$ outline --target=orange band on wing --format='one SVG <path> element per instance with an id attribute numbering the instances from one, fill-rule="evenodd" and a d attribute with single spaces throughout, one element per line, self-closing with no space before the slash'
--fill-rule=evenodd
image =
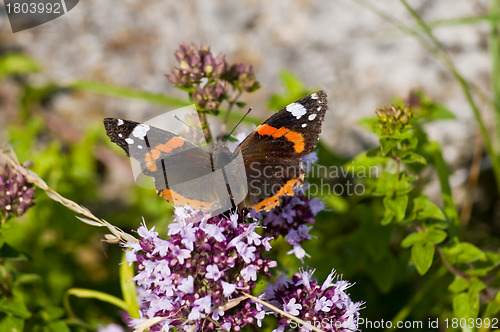
<path id="1" fill-rule="evenodd" d="M 290 130 L 284 127 L 280 128 L 279 129 L 266 124 L 263 124 L 256 128 L 257 133 L 263 136 L 272 136 L 273 138 L 284 137 L 289 141 L 294 143 L 294 149 L 296 153 L 300 153 L 304 151 L 305 147 L 304 137 L 301 133 Z"/>
<path id="2" fill-rule="evenodd" d="M 200 201 L 193 199 L 189 199 L 185 197 L 171 189 L 160 189 L 162 190 L 157 190 L 157 194 L 161 197 L 170 202 L 179 205 L 187 205 L 192 208 L 197 210 L 204 209 L 210 209 L 218 202 L 206 202 Z"/>
<path id="3" fill-rule="evenodd" d="M 156 160 L 160 157 L 161 153 L 170 153 L 174 149 L 183 146 L 184 142 L 183 138 L 177 137 L 172 137 L 170 140 L 163 144 L 158 144 L 151 150 L 147 153 L 145 159 L 146 163 L 146 167 L 147 167 L 149 171 L 154 172 L 157 170 Z"/>
<path id="4" fill-rule="evenodd" d="M 251 207 L 257 211 L 263 210 L 268 211 L 275 207 L 279 205 L 279 201 L 280 197 L 285 196 L 290 196 L 294 195 L 294 189 L 300 184 L 302 184 L 303 178 L 303 174 L 300 178 L 296 179 L 291 179 L 286 182 L 275 195 L 265 199 L 261 202 Z"/>

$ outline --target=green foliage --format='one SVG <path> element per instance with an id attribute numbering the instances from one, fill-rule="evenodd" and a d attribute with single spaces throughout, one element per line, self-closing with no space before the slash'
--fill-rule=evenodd
<path id="1" fill-rule="evenodd" d="M 350 180 L 364 185 L 364 195 L 345 195 L 340 198 L 345 204 L 336 205 L 329 202 L 338 200 L 328 197 L 325 202 L 334 210 L 330 216 L 317 221 L 316 226 L 321 250 L 312 252 L 312 265 L 321 264 L 321 260 L 313 258 L 325 251 L 330 253 L 335 267 L 350 279 L 356 279 L 358 288 L 352 290 L 352 296 L 365 299 L 369 303 L 384 303 L 383 309 L 379 304 L 374 311 L 368 304 L 362 315 L 373 321 L 393 317 L 393 323 L 403 320 L 420 320 L 435 316 L 441 320 L 452 317 L 464 318 L 493 317 L 500 311 L 498 300 L 490 295 L 500 282 L 498 271 L 498 249 L 491 251 L 480 249 L 479 243 L 466 242 L 462 238 L 466 230 L 461 228 L 449 183 L 450 170 L 444 161 L 439 144 L 428 139 L 423 125 L 433 121 L 453 119 L 452 113 L 444 106 L 432 100 L 420 90 L 412 93 L 406 102 L 412 101 L 412 107 L 405 106 L 402 100 L 396 99 L 394 105 L 377 110 L 377 117 L 360 120 L 360 125 L 373 131 L 378 137 L 380 146 L 341 163 L 355 178 Z M 437 176 L 441 188 L 442 208 L 425 195 L 424 191 L 432 176 Z M 336 156 L 324 154 L 319 157 L 322 165 L 336 164 Z M 362 172 L 371 167 L 377 167 L 377 172 Z M 498 248 L 499 241 L 495 239 L 493 248 Z M 336 180 L 342 183 L 345 179 Z"/>
<path id="2" fill-rule="evenodd" d="M 459 221 L 449 182 L 450 170 L 444 161 L 439 144 L 428 139 L 424 125 L 430 122 L 455 119 L 452 112 L 426 95 L 422 89 L 412 93 L 407 100 L 395 99 L 393 105 L 377 110 L 377 117 L 361 120 L 360 124 L 378 137 L 379 146 L 359 154 L 351 160 L 340 157 L 324 144 L 318 144 L 319 164 L 344 169 L 346 174 L 332 179 L 325 176 L 308 179 L 312 184 L 345 185 L 351 182 L 364 186 L 361 194 L 318 193 L 330 210 L 319 215 L 314 226 L 315 238 L 304 246 L 312 258 L 306 263 L 317 268 L 316 277 L 321 281 L 334 267 L 349 280 L 357 281 L 351 295 L 354 300 L 365 300 L 367 304 L 361 315 L 372 321 L 391 317 L 395 320 L 422 320 L 430 317 L 449 318 L 497 317 L 500 310 L 500 252 L 480 248 L 498 248 L 499 240 L 492 236 L 474 237 Z M 93 229 L 77 221 L 72 213 L 52 201 L 41 192 L 37 192 L 37 206 L 21 219 L 9 221 L 0 228 L 0 331 L 88 331 L 105 322 L 120 321 L 118 310 L 124 310 L 132 317 L 138 317 L 137 291 L 132 283 L 133 269 L 126 264 L 117 265 L 124 260 L 119 246 L 101 246 L 102 230 Z M 21 161 L 32 160 L 34 171 L 61 194 L 98 212 L 100 216 L 127 230 L 136 229 L 143 216 L 162 233 L 172 213 L 171 207 L 148 190 L 131 185 L 124 195 L 108 196 L 102 192 L 110 166 L 96 152 L 96 148 L 116 149 L 105 136 L 101 123 L 89 127 L 74 141 L 58 136 L 38 111 L 41 106 L 49 108 L 55 96 L 80 90 L 115 97 L 137 99 L 154 104 L 171 107 L 184 106 L 187 102 L 172 97 L 94 82 L 80 81 L 67 88 L 51 83 L 34 86 L 25 82 L 20 82 L 18 122 L 8 128 L 8 137 Z M 271 95 L 268 108 L 277 109 L 317 89 L 309 89 L 290 72 L 282 72 L 281 77 L 285 92 Z M 40 69 L 36 63 L 25 56 L 11 55 L 0 59 L 0 79 L 32 73 Z M 285 252 L 289 249 L 280 239 L 274 246 L 283 265 L 295 271 L 301 263 Z M 426 196 L 426 189 L 433 176 L 437 177 L 441 190 L 441 203 Z M 233 121 L 242 115 L 231 111 L 218 110 Z M 244 103 L 234 101 L 236 108 L 245 107 Z M 249 122 L 259 123 L 258 119 L 246 118 Z M 85 261 L 84 257 L 92 257 L 96 261 Z"/>

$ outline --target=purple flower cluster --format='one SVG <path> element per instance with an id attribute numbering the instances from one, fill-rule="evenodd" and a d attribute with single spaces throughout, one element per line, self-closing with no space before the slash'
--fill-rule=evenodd
<path id="1" fill-rule="evenodd" d="M 256 217 L 262 220 L 264 228 L 264 235 L 276 238 L 280 235 L 286 238 L 284 239 L 294 247 L 289 253 L 295 254 L 297 258 L 302 260 L 307 254 L 301 246 L 304 241 L 311 239 L 309 232 L 312 228 L 311 224 L 315 222 L 315 217 L 317 213 L 324 209 L 324 204 L 320 199 L 307 197 L 304 191 L 307 187 L 307 183 L 303 187 L 297 188 L 295 196 L 287 196 L 282 199 L 281 204 L 268 212 L 257 214 Z"/>
<path id="2" fill-rule="evenodd" d="M 179 49 L 175 52 L 175 56 L 179 64 L 179 67 L 173 69 L 171 73 L 166 75 L 171 82 L 182 87 L 189 87 L 193 85 L 199 84 L 202 78 L 215 77 L 219 77 L 226 71 L 227 63 L 224 55 L 220 55 L 214 58 L 208 46 L 201 46 L 199 49 L 194 43 L 189 45 L 181 45 Z"/>
<path id="3" fill-rule="evenodd" d="M 317 281 L 311 278 L 315 270 L 306 270 L 294 275 L 292 280 L 284 280 L 277 284 L 269 287 L 266 291 L 265 298 L 268 302 L 284 311 L 305 321 L 307 325 L 301 325 L 286 317 L 279 317 L 280 326 L 272 332 L 280 332 L 286 330 L 312 331 L 311 326 L 319 328 L 325 331 L 356 331 L 358 327 L 359 310 L 363 304 L 362 302 L 353 302 L 345 290 L 351 286 L 347 281 L 341 280 L 334 282 L 335 276 L 335 272 L 330 273 L 324 283 L 320 286 Z"/>
<path id="4" fill-rule="evenodd" d="M 309 186 L 306 182 L 302 187 L 296 188 L 294 196 L 286 196 L 282 198 L 280 205 L 268 212 L 252 213 L 251 215 L 258 219 L 262 220 L 264 228 L 264 235 L 276 238 L 283 236 L 287 242 L 291 244 L 294 248 L 289 253 L 295 254 L 297 258 L 302 260 L 307 254 L 301 245 L 304 241 L 311 239 L 309 232 L 312 228 L 311 224 L 315 223 L 315 216 L 324 209 L 324 204 L 320 199 L 308 197 L 305 192 Z M 312 153 L 303 158 L 303 165 L 305 172 L 310 171 L 312 163 L 318 160 L 316 153 Z"/>
<path id="5" fill-rule="evenodd" d="M 230 68 L 226 75 L 227 75 L 227 80 L 233 85 L 240 91 L 252 92 L 260 88 L 260 85 L 256 79 L 255 75 L 253 72 L 253 67 L 250 65 L 247 66 L 243 64 L 233 64 Z"/>
<path id="6" fill-rule="evenodd" d="M 152 327 L 151 331 L 167 331 L 171 328 L 187 329 L 191 328 L 195 331 L 211 331 L 222 328 L 226 330 L 237 331 L 247 324 L 255 324 L 254 318 L 259 325 L 265 314 L 260 305 L 246 300 L 239 303 L 233 308 L 226 306 L 231 298 L 236 298 L 244 292 L 249 293 L 254 289 L 258 274 L 270 275 L 269 270 L 276 266 L 276 262 L 267 259 L 262 256 L 263 251 L 270 250 L 269 237 L 263 238 L 255 232 L 258 223 L 243 223 L 242 217 L 237 214 L 232 214 L 228 217 L 220 216 L 210 218 L 202 213 L 188 208 L 175 207 L 175 221 L 169 225 L 168 234 L 171 238 L 167 240 L 160 239 L 154 229 L 148 230 L 144 224 L 137 230 L 141 238 L 139 243 L 128 243 L 127 259 L 129 263 L 136 262 L 137 274 L 133 280 L 145 290 L 141 310 L 144 318 L 165 317 L 162 321 Z"/>
<path id="7" fill-rule="evenodd" d="M 218 109 L 221 102 L 229 98 L 227 87 L 231 86 L 238 91 L 252 92 L 258 89 L 260 85 L 256 79 L 252 66 L 246 66 L 242 64 L 238 64 L 228 65 L 224 55 L 213 56 L 209 47 L 205 46 L 198 47 L 194 44 L 188 45 L 181 45 L 179 49 L 174 53 L 179 65 L 166 75 L 168 79 L 179 87 L 189 92 L 194 102 L 198 104 L 199 108 L 202 110 L 214 111 Z"/>
<path id="8" fill-rule="evenodd" d="M 25 178 L 22 174 L 11 169 L 9 166 L 5 165 L 3 169 L 0 169 L 0 213 L 6 217 L 12 214 L 16 216 L 22 216 L 28 209 L 34 205 L 34 193 L 35 191 L 33 185 L 27 182 Z"/>

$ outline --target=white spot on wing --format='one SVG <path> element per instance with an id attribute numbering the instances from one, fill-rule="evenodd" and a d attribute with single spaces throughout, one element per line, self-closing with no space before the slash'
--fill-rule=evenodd
<path id="1" fill-rule="evenodd" d="M 300 119 L 303 115 L 307 113 L 307 112 L 306 108 L 302 105 L 298 103 L 292 103 L 286 107 L 286 110 L 296 117 L 296 119 Z"/>
<path id="2" fill-rule="evenodd" d="M 310 114 L 308 117 L 308 120 L 312 121 L 313 120 L 316 118 L 317 114 L 313 113 L 314 114 Z"/>
<path id="3" fill-rule="evenodd" d="M 134 140 L 130 138 L 126 138 L 125 140 L 130 146 L 130 144 L 134 144 Z"/>
<path id="4" fill-rule="evenodd" d="M 320 111 L 321 110 L 321 106 L 319 106 L 318 108 L 317 106 L 317 111 Z"/>
<path id="5" fill-rule="evenodd" d="M 314 93 L 309 96 L 313 99 L 318 99 L 318 97 L 316 93 Z"/>
<path id="6" fill-rule="evenodd" d="M 150 128 L 148 125 L 142 124 L 140 124 L 136 126 L 132 132 L 132 134 L 133 136 L 143 140 Z"/>
<path id="7" fill-rule="evenodd" d="M 119 126 L 123 125 L 124 123 L 125 122 L 121 119 L 118 119 L 117 124 Z"/>
<path id="8" fill-rule="evenodd" d="M 307 125 L 307 123 L 303 123 L 302 126 L 302 128 L 305 128 Z"/>
<path id="9" fill-rule="evenodd" d="M 137 147 L 138 149 L 142 149 L 144 147 L 142 145 L 138 145 Z"/>
<path id="10" fill-rule="evenodd" d="M 119 132 L 118 137 L 122 138 L 124 136 L 120 133 Z"/>

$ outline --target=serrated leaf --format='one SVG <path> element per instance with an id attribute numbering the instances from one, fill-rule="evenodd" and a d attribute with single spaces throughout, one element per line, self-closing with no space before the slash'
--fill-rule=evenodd
<path id="1" fill-rule="evenodd" d="M 417 243 L 418 244 L 413 245 L 411 251 L 411 258 L 415 265 L 420 275 L 424 275 L 428 271 L 432 264 L 435 250 L 434 246 L 432 244 L 428 243 L 421 244 Z"/>
<path id="2" fill-rule="evenodd" d="M 471 318 L 476 319 L 479 311 L 479 296 L 477 292 L 468 293 L 460 293 L 456 295 L 453 299 L 453 308 L 454 316 L 460 319 L 464 318 L 467 319 Z"/>

